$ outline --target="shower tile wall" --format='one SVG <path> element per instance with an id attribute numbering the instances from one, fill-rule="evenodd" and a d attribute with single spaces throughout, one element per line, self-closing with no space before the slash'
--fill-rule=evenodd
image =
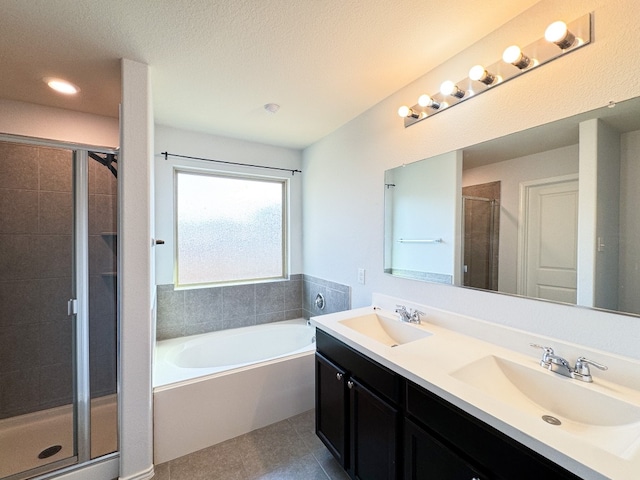
<path id="1" fill-rule="evenodd" d="M 157 328 L 156 339 L 160 340 L 226 329 L 306 317 L 319 314 L 307 306 L 306 297 L 322 292 L 328 304 L 323 313 L 348 309 L 350 304 L 350 288 L 345 286 L 303 275 L 292 275 L 290 280 L 276 282 L 186 290 L 174 290 L 173 284 L 157 285 Z"/>
<path id="2" fill-rule="evenodd" d="M 91 394 L 93 398 L 115 393 L 117 384 L 117 267 L 117 179 L 106 167 L 93 160 L 89 160 L 89 264 L 90 370 Z"/>
<path id="3" fill-rule="evenodd" d="M 304 284 L 303 288 L 304 292 L 303 301 L 304 317 L 309 318 L 313 316 L 323 315 L 337 312 L 347 310 L 351 308 L 351 286 L 340 284 L 308 275 L 304 275 Z M 325 302 L 325 307 L 321 310 L 315 304 L 315 300 L 318 294 L 323 295 Z"/>
<path id="4" fill-rule="evenodd" d="M 72 324 L 67 314 L 67 300 L 71 298 L 72 232 L 72 180 L 70 151 L 0 142 L 0 269 L 0 419 L 71 403 L 72 379 Z M 92 352 L 92 378 L 96 392 L 110 393 L 115 391 L 115 307 L 92 301 L 91 335 L 96 348 Z M 105 189 L 102 178 L 93 170 L 91 188 L 96 199 Z M 113 285 L 104 285 L 92 280 L 91 297 L 103 290 L 113 290 Z M 112 346 L 111 361 L 106 363 L 102 357 Z M 111 363 L 113 374 L 96 367 Z M 93 251 L 98 245 L 94 241 L 90 254 L 92 259 L 99 259 Z M 110 198 L 116 194 L 113 189 Z"/>
<path id="5" fill-rule="evenodd" d="M 0 267 L 0 419 L 69 402 L 68 394 L 71 390 L 71 325 L 66 314 L 66 301 L 71 297 L 71 203 L 71 152 L 0 143 Z"/>

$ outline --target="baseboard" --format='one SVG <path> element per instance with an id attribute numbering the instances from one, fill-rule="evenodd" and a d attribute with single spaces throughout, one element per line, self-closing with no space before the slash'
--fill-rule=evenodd
<path id="1" fill-rule="evenodd" d="M 127 477 L 120 476 L 118 480 L 147 480 L 151 479 L 154 475 L 154 465 L 151 465 L 149 468 L 143 471 L 137 473 L 133 475 L 125 476 Z"/>

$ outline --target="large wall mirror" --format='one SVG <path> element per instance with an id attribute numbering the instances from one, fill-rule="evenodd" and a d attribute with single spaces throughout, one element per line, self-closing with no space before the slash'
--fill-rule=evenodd
<path id="1" fill-rule="evenodd" d="M 626 313 L 640 315 L 640 178 L 640 97 L 442 155 L 385 171 L 385 272 L 394 276 L 481 289 Z"/>

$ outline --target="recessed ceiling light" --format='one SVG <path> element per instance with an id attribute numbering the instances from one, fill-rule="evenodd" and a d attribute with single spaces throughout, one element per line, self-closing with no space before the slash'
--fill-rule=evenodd
<path id="1" fill-rule="evenodd" d="M 80 88 L 73 84 L 67 81 L 57 78 L 47 77 L 43 79 L 48 86 L 54 90 L 61 93 L 69 95 L 75 94 L 79 92 Z"/>

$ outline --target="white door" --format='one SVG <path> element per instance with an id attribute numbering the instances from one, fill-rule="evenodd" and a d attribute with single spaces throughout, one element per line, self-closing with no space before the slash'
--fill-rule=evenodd
<path id="1" fill-rule="evenodd" d="M 518 293 L 532 297 L 575 304 L 577 295 L 577 229 L 578 207 L 578 183 L 577 176 L 569 176 L 530 182 L 521 185 L 521 220 L 519 264 L 520 269 Z"/>

